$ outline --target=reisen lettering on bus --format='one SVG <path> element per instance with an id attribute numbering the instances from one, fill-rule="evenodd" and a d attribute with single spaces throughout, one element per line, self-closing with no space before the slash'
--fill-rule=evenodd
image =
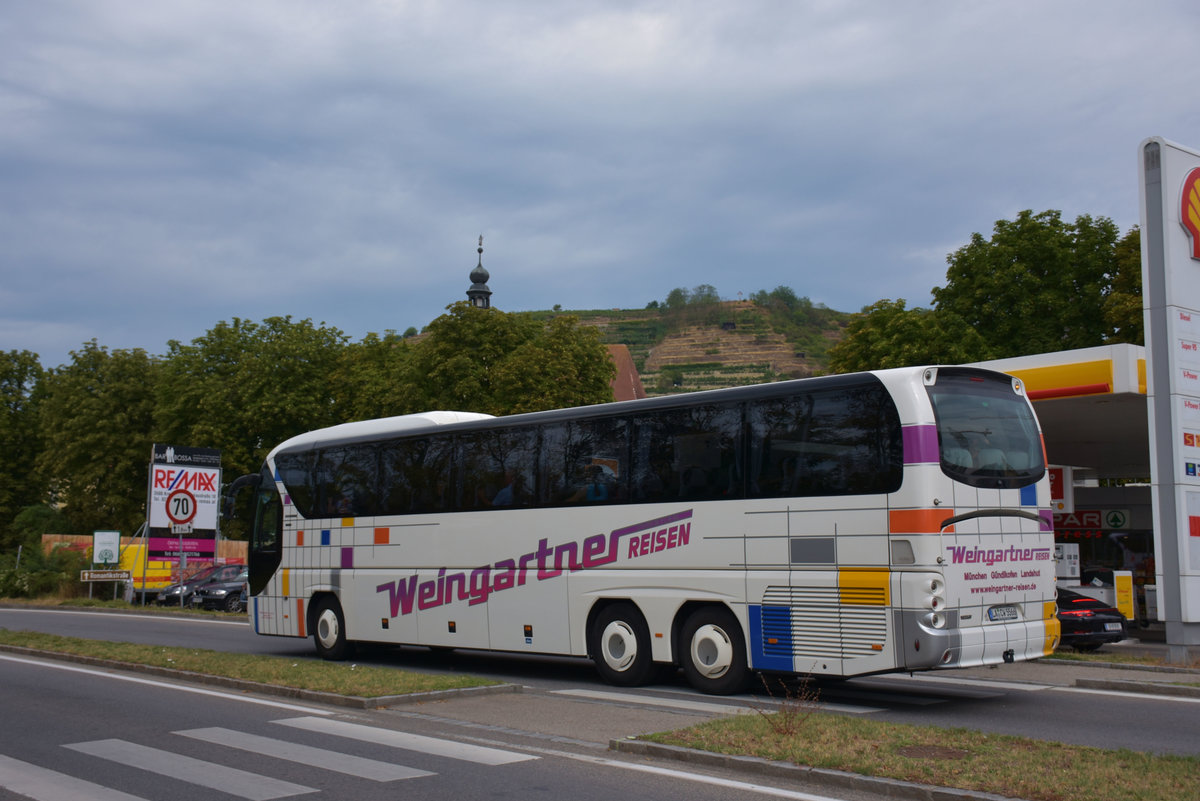
<path id="1" fill-rule="evenodd" d="M 540 539 L 535 551 L 466 571 L 448 573 L 448 568 L 440 568 L 436 578 L 420 582 L 416 572 L 405 578 L 377 585 L 376 593 L 387 593 L 391 618 L 464 600 L 471 606 L 487 602 L 491 593 L 525 585 L 533 574 L 537 581 L 549 580 L 568 572 L 595 568 L 618 561 L 621 539 L 627 539 L 628 545 L 626 559 L 640 558 L 661 551 L 687 546 L 690 542 L 692 509 L 617 529 L 607 534 L 598 534 L 552 546 L 546 538 Z"/>

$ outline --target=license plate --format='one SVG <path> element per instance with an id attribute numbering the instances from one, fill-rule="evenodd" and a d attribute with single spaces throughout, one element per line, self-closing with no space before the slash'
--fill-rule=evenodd
<path id="1" fill-rule="evenodd" d="M 988 610 L 988 616 L 991 621 L 1003 621 L 1018 620 L 1018 614 L 1016 608 L 1010 605 L 993 607 Z"/>
<path id="2" fill-rule="evenodd" d="M 1121 627 L 1121 624 L 1116 622 L 1110 622 L 1104 624 L 1105 631 L 1120 631 Z"/>

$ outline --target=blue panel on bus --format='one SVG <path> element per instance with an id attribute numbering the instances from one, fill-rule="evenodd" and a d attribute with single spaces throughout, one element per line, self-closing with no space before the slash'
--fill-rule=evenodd
<path id="1" fill-rule="evenodd" d="M 326 546 L 330 545 L 330 530 L 325 529 L 321 531 L 321 545 Z"/>
<path id="2" fill-rule="evenodd" d="M 780 671 L 790 671 L 794 669 L 793 662 L 790 608 L 785 606 L 770 606 L 750 605 L 749 610 L 752 646 L 752 667 L 759 670 Z"/>
<path id="3" fill-rule="evenodd" d="M 1033 484 L 1020 488 L 1020 503 L 1024 506 L 1037 506 L 1037 485 Z"/>

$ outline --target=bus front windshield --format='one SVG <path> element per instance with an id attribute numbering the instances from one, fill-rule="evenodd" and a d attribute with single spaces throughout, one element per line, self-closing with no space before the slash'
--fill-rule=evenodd
<path id="1" fill-rule="evenodd" d="M 937 373 L 936 382 L 927 386 L 936 419 L 942 470 L 953 479 L 975 487 L 988 488 L 1019 488 L 1037 482 L 1045 473 L 1044 455 L 1036 421 L 1027 400 L 1014 387 L 1012 379 L 1006 375 L 942 368 Z"/>

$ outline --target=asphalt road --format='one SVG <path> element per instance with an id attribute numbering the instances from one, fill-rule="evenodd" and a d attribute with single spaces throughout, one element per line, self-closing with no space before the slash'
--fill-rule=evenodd
<path id="1" fill-rule="evenodd" d="M 413 801 L 453 798 L 606 801 L 616 798 L 653 798 L 668 801 L 748 801 L 765 797 L 818 801 L 835 798 L 827 793 L 806 791 L 793 782 L 733 776 L 608 752 L 601 744 L 519 730 L 523 715 L 510 709 L 510 727 L 481 725 L 412 709 L 351 712 L 338 708 L 260 697 L 59 662 L 0 653 L 0 721 L 0 798 L 31 798 L 39 801 L 169 799 L 176 801 L 211 801 L 222 798 L 267 799 L 301 797 L 374 801 L 402 796 Z M 839 801 L 874 801 L 891 793 L 837 792 Z"/>
<path id="2" fill-rule="evenodd" d="M 1200 700 L 1141 693 L 1082 690 L 1072 685 L 1081 668 L 1017 664 L 994 668 L 815 682 L 805 690 L 831 711 L 897 722 L 967 728 L 1084 745 L 1200 756 Z M 675 728 L 688 704 L 720 714 L 731 707 L 770 706 L 773 701 L 762 694 L 720 698 L 697 695 L 677 676 L 652 687 L 618 690 L 601 682 L 589 662 L 585 660 L 415 648 L 365 648 L 354 658 L 361 663 L 432 672 L 467 672 L 524 685 L 526 700 L 533 696 L 560 702 L 558 709 L 548 703 L 540 718 L 527 709 L 508 710 L 525 718 L 519 721 L 491 718 L 481 722 L 605 744 L 609 738 Z M 0 609 L 0 626 L 16 630 L 23 628 L 77 636 L 204 648 L 234 652 L 267 653 L 305 659 L 314 658 L 311 641 L 255 636 L 245 623 L 184 617 L 168 618 L 106 613 L 80 613 L 57 610 Z M 620 707 L 625 728 L 593 728 L 597 709 L 606 705 Z M 477 703 L 459 716 L 469 718 Z M 1133 678 L 1150 678 L 1144 672 Z"/>

